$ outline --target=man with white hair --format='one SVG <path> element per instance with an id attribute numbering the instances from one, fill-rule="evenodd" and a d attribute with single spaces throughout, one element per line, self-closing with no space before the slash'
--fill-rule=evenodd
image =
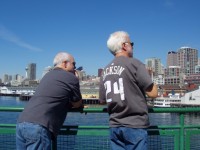
<path id="1" fill-rule="evenodd" d="M 118 31 L 111 34 L 107 42 L 107 45 L 111 53 L 115 56 L 113 60 L 104 68 L 100 81 L 99 98 L 101 104 L 107 103 L 109 118 L 110 134 L 111 148 L 114 150 L 147 150 L 147 129 L 149 125 L 148 113 L 148 109 L 146 99 L 146 95 L 153 98 L 157 97 L 157 87 L 152 81 L 143 63 L 133 57 L 133 47 L 134 43 L 131 40 L 127 32 L 122 31 Z"/>
<path id="2" fill-rule="evenodd" d="M 24 150 L 28 149 L 41 150 L 51 150 L 51 140 L 55 138 L 58 134 L 60 129 L 64 123 L 68 110 L 73 107 L 75 108 L 82 107 L 82 99 L 81 95 L 79 82 L 78 78 L 74 75 L 75 69 L 75 61 L 72 55 L 65 52 L 59 52 L 55 57 L 53 62 L 54 66 L 54 69 L 47 73 L 42 79 L 36 90 L 35 94 L 31 98 L 23 111 L 20 115 L 17 122 L 16 131 L 16 144 L 17 150 Z"/>

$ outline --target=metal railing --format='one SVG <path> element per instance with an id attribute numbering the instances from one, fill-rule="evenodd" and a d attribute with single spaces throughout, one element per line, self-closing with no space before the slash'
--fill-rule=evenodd
<path id="1" fill-rule="evenodd" d="M 171 150 L 169 149 L 176 150 L 183 150 L 200 149 L 200 133 L 200 124 L 190 124 L 192 125 L 185 124 L 185 114 L 200 113 L 200 107 L 194 108 L 153 108 L 149 109 L 149 113 L 154 115 L 155 114 L 165 113 L 176 114 L 179 116 L 179 123 L 174 125 L 151 125 L 148 129 L 148 138 L 149 144 L 148 142 L 149 149 L 155 149 L 157 150 L 162 149 Z M 59 135 L 56 140 L 52 141 L 52 149 L 55 150 L 59 149 L 64 150 L 62 149 L 87 150 L 102 150 L 110 149 L 109 140 L 109 127 L 106 125 L 63 125 Z M 15 149 L 15 124 L 0 124 L 0 149 Z M 86 108 L 80 112 L 86 114 L 97 113 L 107 113 L 107 108 Z M 21 112 L 24 108 L 0 107 L 0 112 Z M 79 112 L 79 110 L 73 110 L 72 113 Z"/>

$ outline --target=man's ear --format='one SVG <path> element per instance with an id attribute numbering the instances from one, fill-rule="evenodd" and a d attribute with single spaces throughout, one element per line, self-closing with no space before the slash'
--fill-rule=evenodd
<path id="1" fill-rule="evenodd" d="M 68 62 L 67 61 L 63 61 L 62 66 L 63 68 L 67 68 L 67 64 Z"/>
<path id="2" fill-rule="evenodd" d="M 124 42 L 122 45 L 122 49 L 123 51 L 127 51 L 125 44 Z"/>

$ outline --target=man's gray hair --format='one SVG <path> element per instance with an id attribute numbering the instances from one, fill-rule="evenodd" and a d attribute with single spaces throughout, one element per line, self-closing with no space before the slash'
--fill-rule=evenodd
<path id="1" fill-rule="evenodd" d="M 119 31 L 112 33 L 107 41 L 107 46 L 111 53 L 114 55 L 119 52 L 121 52 L 122 46 L 123 43 L 127 42 L 128 37 L 129 39 L 129 34 L 127 32 L 123 31 Z"/>
<path id="2" fill-rule="evenodd" d="M 64 61 L 70 61 L 70 54 L 69 54 L 65 52 L 59 52 L 54 58 L 53 63 L 54 67 L 60 64 Z"/>

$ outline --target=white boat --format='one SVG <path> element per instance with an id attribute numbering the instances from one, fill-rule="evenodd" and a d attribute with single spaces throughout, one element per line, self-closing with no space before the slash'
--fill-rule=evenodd
<path id="1" fill-rule="evenodd" d="M 177 93 L 175 94 L 170 94 L 166 97 L 161 96 L 154 99 L 153 102 L 153 106 L 156 107 L 169 107 L 174 106 L 172 107 L 177 106 L 177 107 L 180 106 L 198 106 L 199 108 L 200 104 L 200 85 L 199 88 L 195 90 L 187 92 L 188 93 L 184 93 L 184 96 L 179 96 L 181 95 Z"/>
<path id="2" fill-rule="evenodd" d="M 178 104 L 182 103 L 181 102 L 180 94 L 177 93 L 173 95 L 171 94 L 170 94 L 166 97 L 161 96 L 154 99 L 153 102 L 153 106 L 156 107 L 171 107 L 171 105 Z"/>

